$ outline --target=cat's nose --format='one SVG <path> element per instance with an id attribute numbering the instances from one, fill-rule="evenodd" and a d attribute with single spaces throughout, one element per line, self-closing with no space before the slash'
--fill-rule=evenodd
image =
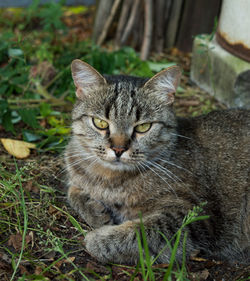
<path id="1" fill-rule="evenodd" d="M 123 152 L 127 150 L 128 149 L 122 146 L 111 146 L 111 148 L 115 153 L 117 157 L 120 157 L 123 153 Z"/>

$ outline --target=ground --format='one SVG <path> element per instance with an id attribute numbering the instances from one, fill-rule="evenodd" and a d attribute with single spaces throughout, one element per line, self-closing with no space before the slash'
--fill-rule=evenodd
<path id="1" fill-rule="evenodd" d="M 145 279 L 140 266 L 108 265 L 102 265 L 88 254 L 84 247 L 84 234 L 90 229 L 84 222 L 69 206 L 66 199 L 66 182 L 63 164 L 63 148 L 59 154 L 58 149 L 40 149 L 32 150 L 30 155 L 22 160 L 12 157 L 0 143 L 0 280 L 13 280 L 163 280 L 169 264 L 153 265 L 154 278 L 149 276 Z M 220 103 L 192 83 L 189 77 L 191 54 L 185 54 L 174 48 L 159 54 L 152 54 L 151 61 L 158 62 L 177 62 L 183 69 L 181 84 L 176 95 L 175 109 L 179 116 L 194 116 L 207 113 L 212 110 L 226 108 L 226 106 Z M 221 280 L 236 281 L 250 280 L 250 266 L 236 264 L 230 265 L 221 261 L 208 260 L 196 253 L 186 264 L 185 270 L 175 266 L 172 272 L 172 280 L 186 280 L 198 280 L 217 281 Z M 80 14 L 64 13 L 64 22 L 71 31 L 62 39 L 68 42 L 77 35 L 79 40 L 84 40 L 90 36 L 92 22 L 91 11 Z M 28 127 L 27 123 L 24 118 L 16 125 L 17 135 L 0 125 L 0 138 L 23 139 L 24 134 L 20 133 Z M 44 130 L 50 130 L 55 124 L 55 120 L 48 116 L 38 115 L 37 118 Z M 72 105 L 70 98 L 67 102 L 63 112 L 68 116 Z M 71 124 L 67 116 L 63 122 L 65 127 Z M 62 108 L 55 105 L 55 112 L 60 112 Z M 47 77 L 49 83 L 56 76 Z M 67 139 L 68 131 L 61 135 Z M 4 67 L 10 61 L 6 61 L 0 67 Z M 112 49 L 112 45 L 106 45 L 107 48 Z M 61 45 L 61 39 L 57 38 Z"/>

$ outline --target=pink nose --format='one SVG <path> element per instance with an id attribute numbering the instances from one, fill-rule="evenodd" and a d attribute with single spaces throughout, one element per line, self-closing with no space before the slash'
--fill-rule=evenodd
<path id="1" fill-rule="evenodd" d="M 115 152 L 115 153 L 117 157 L 120 157 L 121 156 L 123 152 L 127 150 L 125 147 L 118 146 L 114 146 L 110 148 Z"/>

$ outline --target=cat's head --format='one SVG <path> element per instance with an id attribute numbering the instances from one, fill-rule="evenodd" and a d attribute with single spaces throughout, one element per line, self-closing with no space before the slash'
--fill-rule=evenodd
<path id="1" fill-rule="evenodd" d="M 74 60 L 72 64 L 72 74 L 76 89 L 76 95 L 78 100 L 73 111 L 72 122 L 73 134 L 78 147 L 74 148 L 81 155 L 105 168 L 118 171 L 139 170 L 149 166 L 151 161 L 158 157 L 159 158 L 169 156 L 173 148 L 176 137 L 175 133 L 176 121 L 172 108 L 174 97 L 181 73 L 179 68 L 175 66 L 170 67 L 160 72 L 150 79 L 146 79 L 127 76 L 116 76 L 104 77 L 91 66 L 79 60 Z"/>

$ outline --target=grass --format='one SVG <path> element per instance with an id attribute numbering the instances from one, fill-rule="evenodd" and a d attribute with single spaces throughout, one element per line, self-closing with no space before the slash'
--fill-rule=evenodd
<path id="1" fill-rule="evenodd" d="M 0 204 L 1 208 L 0 213 L 0 235 L 1 239 L 0 246 L 0 254 L 4 254 L 6 258 L 11 266 L 11 274 L 7 275 L 10 280 L 50 280 L 51 276 L 56 280 L 91 280 L 95 279 L 104 280 L 110 280 L 112 272 L 103 276 L 94 270 L 86 267 L 86 260 L 85 267 L 79 266 L 78 255 L 84 251 L 84 246 L 79 246 L 88 228 L 76 219 L 65 206 L 65 203 L 58 200 L 61 196 L 61 192 L 57 190 L 53 190 L 44 184 L 40 185 L 36 178 L 32 173 L 37 167 L 33 162 L 25 164 L 14 161 L 14 165 L 11 169 L 0 166 L 0 189 L 1 193 Z M 180 268 L 176 260 L 176 250 L 180 245 L 181 235 L 185 226 L 192 221 L 196 220 L 198 213 L 193 211 L 191 215 L 189 214 L 185 219 L 183 225 L 171 240 L 166 240 L 166 248 L 170 248 L 172 253 L 169 265 L 165 268 L 159 268 L 154 265 L 155 260 L 150 255 L 143 223 L 140 226 L 140 232 L 136 233 L 138 241 L 140 260 L 136 267 L 126 267 L 119 265 L 115 266 L 131 280 L 137 280 L 139 275 L 143 280 L 147 281 L 164 280 L 188 280 L 185 267 L 185 249 L 186 233 L 183 239 L 183 262 Z M 27 184 L 31 182 L 39 189 L 31 188 L 27 189 Z M 173 248 L 169 245 L 175 240 Z M 3 278 L 0 280 L 9 280 Z"/>
<path id="2" fill-rule="evenodd" d="M 189 224 L 199 220 L 208 219 L 208 216 L 198 216 L 202 211 L 201 207 L 198 206 L 193 208 L 187 215 L 184 219 L 181 226 L 174 236 L 169 239 L 162 233 L 160 233 L 166 241 L 166 245 L 153 260 L 150 254 L 145 230 L 142 220 L 142 217 L 140 216 L 141 223 L 140 224 L 140 234 L 137 229 L 136 234 L 138 243 L 139 255 L 140 258 L 139 261 L 142 276 L 144 281 L 154 281 L 156 280 L 154 263 L 167 248 L 171 254 L 169 263 L 167 267 L 163 272 L 163 281 L 171 281 L 174 276 L 176 281 L 182 281 L 187 280 L 186 261 L 186 242 L 188 233 L 185 231 L 185 227 Z M 181 267 L 179 267 L 179 263 L 176 258 L 177 249 L 180 247 L 182 241 L 182 252 L 183 254 Z M 173 242 L 173 248 L 171 245 Z M 174 266 L 176 267 L 174 270 Z"/>
<path id="3" fill-rule="evenodd" d="M 79 236 L 84 233 L 82 226 L 68 213 L 64 206 L 61 208 L 56 206 L 56 198 L 53 190 L 44 186 L 40 186 L 39 195 L 29 191 L 24 187 L 35 178 L 26 173 L 32 171 L 30 165 L 19 168 L 15 161 L 15 170 L 7 172 L 1 164 L 0 169 L 1 173 L 0 180 L 0 185 L 1 193 L 0 204 L 1 208 L 0 213 L 0 234 L 1 238 L 0 249 L 1 253 L 7 255 L 11 260 L 12 274 L 9 280 L 15 280 L 18 275 L 21 279 L 19 280 L 27 280 L 31 277 L 33 281 L 42 276 L 45 277 L 48 272 L 54 273 L 54 267 L 63 259 L 68 262 L 84 277 L 84 273 L 79 270 L 70 257 L 80 250 L 66 251 L 63 249 L 63 245 L 68 245 L 68 247 L 79 246 Z M 74 232 L 74 236 L 67 238 L 64 237 L 65 232 L 61 224 L 62 231 L 55 231 L 55 224 L 57 228 L 61 225 L 56 221 L 61 218 L 70 225 Z M 31 274 L 28 278 L 27 272 L 20 276 L 20 269 L 24 268 L 26 264 L 41 269 L 41 274 Z M 55 256 L 50 264 L 46 263 L 51 259 L 43 257 L 52 253 Z M 72 280 L 68 276 L 66 280 Z M 32 236 L 32 240 L 28 239 Z"/>

